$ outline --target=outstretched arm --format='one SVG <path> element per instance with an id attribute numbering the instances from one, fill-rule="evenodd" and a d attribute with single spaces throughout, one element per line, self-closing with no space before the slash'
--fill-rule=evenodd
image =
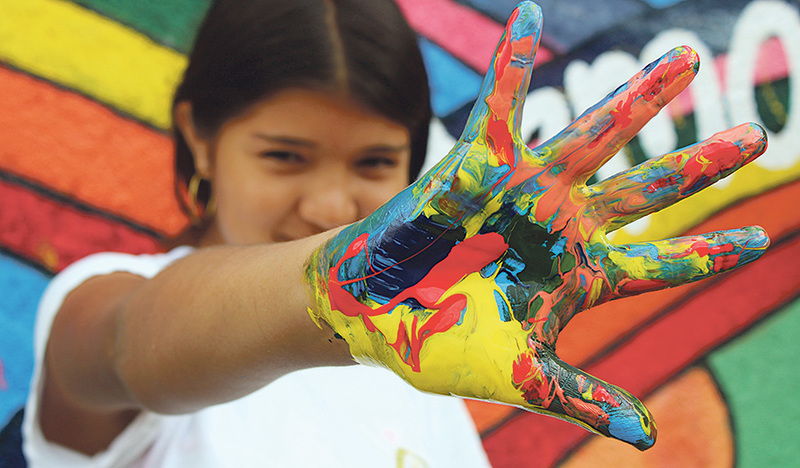
<path id="1" fill-rule="evenodd" d="M 426 175 L 367 219 L 347 228 L 317 251 L 309 262 L 308 275 L 315 304 L 311 315 L 343 335 L 356 359 L 388 367 L 422 390 L 500 402 L 555 416 L 645 449 L 655 443 L 656 429 L 651 415 L 634 395 L 562 362 L 555 351 L 558 334 L 575 314 L 609 300 L 702 279 L 757 259 L 769 243 L 766 234 L 758 227 L 646 243 L 614 245 L 605 234 L 693 194 L 759 156 L 766 148 L 765 132 L 755 124 L 745 124 L 636 167 L 591 186 L 586 181 L 642 128 L 660 109 L 686 87 L 698 71 L 698 58 L 690 48 L 680 47 L 668 52 L 592 107 L 556 136 L 531 150 L 520 137 L 520 119 L 541 30 L 541 11 L 534 3 L 524 2 L 512 14 L 465 130 L 451 152 Z"/>

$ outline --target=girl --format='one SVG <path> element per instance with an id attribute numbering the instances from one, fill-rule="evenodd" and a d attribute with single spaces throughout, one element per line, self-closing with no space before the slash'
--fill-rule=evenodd
<path id="1" fill-rule="evenodd" d="M 634 396 L 561 361 L 555 351 L 558 334 L 574 314 L 605 301 L 704 278 L 758 258 L 769 242 L 761 228 L 750 228 L 639 244 L 611 245 L 605 233 L 686 197 L 751 161 L 765 150 L 764 130 L 747 123 L 587 187 L 588 178 L 693 78 L 699 64 L 692 50 L 681 46 L 651 64 L 553 138 L 532 150 L 520 138 L 519 121 L 541 28 L 541 10 L 526 1 L 513 12 L 467 126 L 453 150 L 418 181 L 403 189 L 416 162 L 428 117 L 424 81 L 412 34 L 391 5 L 369 0 L 350 10 L 347 2 L 316 2 L 300 15 L 291 15 L 302 2 L 263 8 L 221 1 L 208 15 L 174 106 L 180 191 L 198 226 L 185 237 L 192 243 L 156 257 L 103 254 L 83 260 L 57 277 L 42 300 L 35 342 L 39 360 L 25 421 L 26 451 L 32 461 L 101 465 L 378 465 L 383 464 L 482 465 L 487 463 L 461 404 L 400 387 L 388 374 L 358 366 L 345 369 L 318 368 L 357 361 L 386 367 L 422 391 L 497 401 L 560 417 L 646 450 L 656 441 L 653 417 Z M 248 54 L 256 41 L 270 46 Z"/>

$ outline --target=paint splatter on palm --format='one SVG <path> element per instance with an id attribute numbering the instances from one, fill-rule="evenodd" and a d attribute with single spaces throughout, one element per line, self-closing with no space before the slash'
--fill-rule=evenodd
<path id="1" fill-rule="evenodd" d="M 561 361 L 555 351 L 558 334 L 576 313 L 612 299 L 698 280 L 756 259 L 768 245 L 766 234 L 757 227 L 640 244 L 612 245 L 605 234 L 690 195 L 741 167 L 764 151 L 766 143 L 762 129 L 749 123 L 721 133 L 703 142 L 650 161 L 588 187 L 587 180 L 694 78 L 698 68 L 697 56 L 689 48 L 677 48 L 650 65 L 581 116 L 558 135 L 534 149 L 527 148 L 519 134 L 521 110 L 526 95 L 541 27 L 541 12 L 535 4 L 523 3 L 513 12 L 466 128 L 453 150 L 428 173 L 365 220 L 347 228 L 311 256 L 308 272 L 315 300 L 312 316 L 327 323 L 346 340 L 355 359 L 388 367 L 421 390 L 500 402 L 559 417 L 644 449 L 654 444 L 656 432 L 651 414 L 634 396 Z"/>

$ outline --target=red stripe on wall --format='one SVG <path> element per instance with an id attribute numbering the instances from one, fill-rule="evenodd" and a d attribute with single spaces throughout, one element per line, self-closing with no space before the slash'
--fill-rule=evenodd
<path id="1" fill-rule="evenodd" d="M 495 48 L 503 33 L 505 27 L 475 10 L 451 0 L 396 0 L 410 24 L 418 33 L 432 41 L 462 62 L 481 73 L 486 73 L 491 62 Z M 544 47 L 540 47 L 536 57 L 536 64 L 542 64 L 552 59 L 552 53 Z"/>
<path id="2" fill-rule="evenodd" d="M 0 67 L 0 168 L 63 193 L 67 193 L 88 204 L 167 234 L 176 234 L 188 223 L 181 214 L 173 195 L 172 145 L 169 137 L 132 120 L 123 118 L 104 106 L 85 97 L 59 88 L 19 72 Z"/>
<path id="3" fill-rule="evenodd" d="M 59 271 L 69 264 L 91 253 L 106 251 L 137 253 L 151 253 L 160 251 L 156 239 L 120 223 L 116 223 L 97 214 L 91 213 L 57 202 L 46 196 L 26 188 L 0 180 L 0 238 L 0 245 L 18 255 L 40 265 L 53 272 Z"/>

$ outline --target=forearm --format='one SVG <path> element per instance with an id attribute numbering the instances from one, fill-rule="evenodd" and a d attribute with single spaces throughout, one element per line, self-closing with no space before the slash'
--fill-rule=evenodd
<path id="1" fill-rule="evenodd" d="M 287 244 L 253 247 L 219 247 L 201 250 L 176 262 L 154 278 L 144 283 L 117 311 L 115 326 L 114 368 L 121 382 L 138 404 L 160 412 L 180 413 L 231 400 L 253 392 L 286 373 L 306 367 L 352 363 L 346 344 L 333 338 L 333 331 L 319 328 L 307 314 L 308 298 L 302 266 L 309 253 L 325 239 L 325 235 Z"/>

